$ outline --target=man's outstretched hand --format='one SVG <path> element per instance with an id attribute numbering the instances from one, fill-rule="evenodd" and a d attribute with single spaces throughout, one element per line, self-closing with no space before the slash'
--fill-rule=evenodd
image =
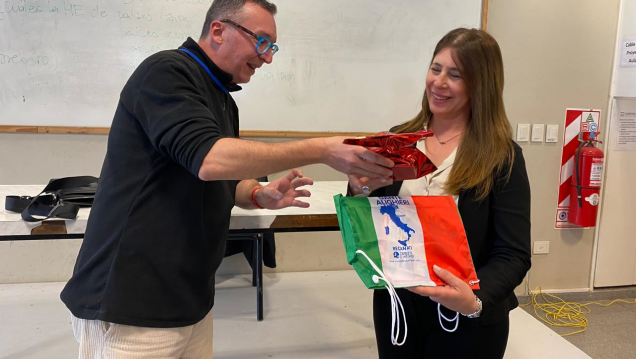
<path id="1" fill-rule="evenodd" d="M 286 175 L 276 180 L 261 188 L 255 193 L 254 197 L 259 205 L 267 209 L 279 209 L 289 207 L 298 207 L 305 208 L 309 207 L 309 203 L 298 200 L 299 197 L 311 197 L 310 191 L 305 189 L 298 190 L 297 188 L 308 185 L 313 185 L 313 180 L 308 177 L 303 177 L 301 169 L 293 169 Z"/>

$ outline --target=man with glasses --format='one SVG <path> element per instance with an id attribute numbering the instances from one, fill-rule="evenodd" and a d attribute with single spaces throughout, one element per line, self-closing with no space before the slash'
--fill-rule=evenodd
<path id="1" fill-rule="evenodd" d="M 271 62 L 278 49 L 274 5 L 265 0 L 217 0 L 210 6 L 199 42 L 190 38 L 177 50 L 164 51 L 151 56 L 140 65 L 123 88 L 112 125 L 98 190 L 73 275 L 60 296 L 71 312 L 74 333 L 80 344 L 80 358 L 212 358 L 212 308 L 214 301 L 214 275 L 223 257 L 232 207 L 277 209 L 290 206 L 307 207 L 298 197 L 309 196 L 308 190 L 295 190 L 299 186 L 313 184 L 296 168 L 286 176 L 263 187 L 253 178 L 312 163 L 324 163 L 344 173 L 389 180 L 393 162 L 361 147 L 342 144 L 343 138 L 322 138 L 280 143 L 264 143 L 239 139 L 238 109 L 229 92 L 240 90 L 239 83 L 248 83 L 257 68 Z"/>

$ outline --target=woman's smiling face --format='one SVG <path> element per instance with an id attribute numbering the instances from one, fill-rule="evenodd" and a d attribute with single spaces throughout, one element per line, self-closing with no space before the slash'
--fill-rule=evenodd
<path id="1" fill-rule="evenodd" d="M 463 114 L 469 115 L 470 111 L 470 101 L 465 83 L 458 67 L 455 63 L 452 57 L 452 50 L 449 48 L 445 48 L 436 55 L 429 69 L 426 79 L 426 88 L 429 106 L 430 110 L 434 115 L 449 118 L 457 117 Z"/>

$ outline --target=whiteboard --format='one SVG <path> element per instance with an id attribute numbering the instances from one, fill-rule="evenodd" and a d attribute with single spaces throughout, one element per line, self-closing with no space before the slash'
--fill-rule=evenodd
<path id="1" fill-rule="evenodd" d="M 232 94 L 240 108 L 241 130 L 315 131 L 380 131 L 411 118 L 420 110 L 426 70 L 436 43 L 446 32 L 457 27 L 480 27 L 482 1 L 474 0 L 279 0 L 275 2 L 279 10 L 276 18 L 280 51 L 275 55 L 274 62 L 259 69 L 242 91 Z M 0 125 L 44 126 L 109 127 L 123 86 L 138 64 L 151 54 L 161 50 L 178 48 L 188 36 L 198 40 L 210 0 L 2 0 L 0 7 Z"/>

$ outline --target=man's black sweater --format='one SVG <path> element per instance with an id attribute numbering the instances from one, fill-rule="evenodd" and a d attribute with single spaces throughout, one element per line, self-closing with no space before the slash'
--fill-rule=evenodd
<path id="1" fill-rule="evenodd" d="M 61 294 L 62 300 L 76 317 L 144 327 L 177 327 L 191 325 L 203 319 L 214 304 L 214 274 L 223 258 L 230 217 L 238 181 L 202 181 L 197 176 L 203 160 L 217 140 L 226 137 L 238 137 L 238 110 L 231 96 L 222 91 L 200 64 L 185 52 L 170 49 L 150 56 L 134 72 L 123 89 L 110 131 L 107 152 L 100 178 L 99 187 L 89 220 L 84 240 L 71 278 Z M 233 91 L 241 88 L 231 84 L 233 77 L 216 66 L 193 39 L 189 39 L 182 45 L 204 62 L 223 85 Z"/>

